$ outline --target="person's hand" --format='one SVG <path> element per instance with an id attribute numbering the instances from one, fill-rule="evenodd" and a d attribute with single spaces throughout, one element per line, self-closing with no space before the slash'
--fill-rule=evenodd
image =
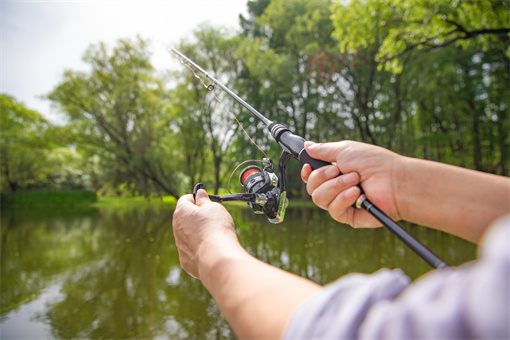
<path id="1" fill-rule="evenodd" d="M 231 216 L 228 212 L 221 204 L 210 201 L 206 191 L 201 189 L 197 193 L 195 202 L 192 195 L 185 195 L 180 198 L 177 203 L 176 209 L 173 215 L 173 228 L 175 241 L 178 249 L 180 265 L 186 272 L 192 276 L 200 279 L 199 263 L 205 259 L 211 259 L 212 254 L 218 253 L 223 248 L 228 247 L 229 244 L 239 244 L 235 230 L 234 223 Z"/>
<path id="2" fill-rule="evenodd" d="M 305 142 L 305 149 L 311 157 L 333 163 L 333 165 L 320 168 L 312 172 L 310 165 L 306 164 L 302 167 L 301 175 L 302 179 L 307 185 L 307 191 L 311 196 L 315 204 L 328 211 L 333 218 L 339 222 L 349 224 L 354 227 L 367 228 L 380 226 L 381 224 L 367 212 L 361 209 L 356 209 L 352 207 L 360 195 L 360 189 L 356 186 L 360 183 L 368 199 L 392 218 L 399 220 L 400 216 L 395 196 L 394 182 L 399 179 L 394 178 L 398 160 L 402 157 L 384 148 L 367 144 L 350 141 L 343 141 L 334 143 L 321 143 Z"/>

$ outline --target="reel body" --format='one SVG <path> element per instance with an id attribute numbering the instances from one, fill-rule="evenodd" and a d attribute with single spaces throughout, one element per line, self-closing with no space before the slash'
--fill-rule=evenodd
<path id="1" fill-rule="evenodd" d="M 270 222 L 275 224 L 283 222 L 288 201 L 286 197 L 285 178 L 285 168 L 286 162 L 282 164 L 280 156 L 279 172 L 280 178 L 275 174 L 272 160 L 269 158 L 262 159 L 263 169 L 253 165 L 245 168 L 241 171 L 239 178 L 239 182 L 244 189 L 244 193 L 220 196 L 218 195 L 209 195 L 210 200 L 221 203 L 228 201 L 242 201 L 247 203 L 256 214 L 262 214 L 266 215 Z M 194 198 L 198 190 L 204 187 L 202 183 L 198 183 L 194 188 L 193 192 Z"/>

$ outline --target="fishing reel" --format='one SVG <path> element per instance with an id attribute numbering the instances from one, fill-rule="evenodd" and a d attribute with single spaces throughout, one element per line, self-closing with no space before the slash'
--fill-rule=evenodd
<path id="1" fill-rule="evenodd" d="M 209 195 L 210 200 L 215 202 L 238 201 L 246 202 L 256 214 L 263 214 L 267 216 L 270 222 L 275 224 L 283 222 L 288 201 L 286 197 L 285 170 L 286 160 L 281 158 L 286 158 L 288 162 L 288 157 L 281 155 L 279 167 L 279 178 L 274 171 L 273 161 L 269 158 L 262 159 L 263 170 L 254 165 L 248 166 L 241 171 L 239 178 L 239 182 L 244 189 L 245 193 L 234 194 L 219 196 L 221 195 Z M 198 190 L 204 188 L 203 183 L 199 183 L 194 186 L 193 195 L 195 197 Z"/>

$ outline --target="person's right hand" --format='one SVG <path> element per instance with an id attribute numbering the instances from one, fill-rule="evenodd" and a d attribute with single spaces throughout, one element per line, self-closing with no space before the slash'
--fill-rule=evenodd
<path id="1" fill-rule="evenodd" d="M 386 149 L 368 144 L 351 141 L 343 141 L 334 143 L 321 143 L 305 142 L 305 149 L 311 157 L 333 163 L 333 165 L 323 167 L 313 171 L 308 163 L 304 165 L 301 172 L 302 179 L 307 185 L 307 192 L 312 196 L 313 202 L 330 213 L 333 218 L 339 222 L 349 224 L 356 228 L 366 228 L 382 226 L 377 220 L 364 210 L 351 207 L 360 195 L 360 189 L 356 185 L 361 184 L 367 198 L 392 218 L 398 221 L 401 216 L 399 212 L 394 187 L 397 180 L 396 176 L 397 164 L 403 157 Z"/>

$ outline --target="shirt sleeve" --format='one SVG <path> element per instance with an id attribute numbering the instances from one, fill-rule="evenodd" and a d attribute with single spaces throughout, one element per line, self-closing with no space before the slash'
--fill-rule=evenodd
<path id="1" fill-rule="evenodd" d="M 284 334 L 283 339 L 408 339 L 412 338 L 443 339 L 487 338 L 494 339 L 510 339 L 510 220 L 508 216 L 491 229 L 480 250 L 480 259 L 458 268 L 447 268 L 433 271 L 412 283 L 402 271 L 383 269 L 373 274 L 349 274 L 328 285 L 297 308 L 291 317 Z"/>

